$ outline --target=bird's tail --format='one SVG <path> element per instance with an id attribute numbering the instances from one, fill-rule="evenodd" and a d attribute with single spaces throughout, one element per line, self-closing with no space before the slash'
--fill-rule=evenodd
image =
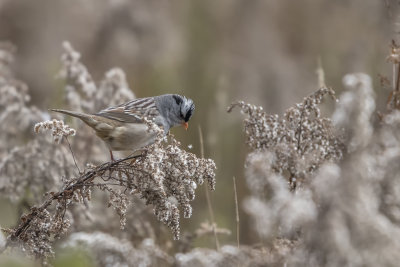
<path id="1" fill-rule="evenodd" d="M 82 119 L 83 120 L 87 119 L 90 115 L 79 112 L 65 110 L 59 109 L 48 109 L 51 111 L 65 114 Z"/>
<path id="2" fill-rule="evenodd" d="M 52 111 L 60 113 L 63 113 L 80 119 L 85 123 L 96 130 L 99 130 L 96 128 L 101 121 L 98 119 L 99 117 L 95 115 L 87 114 L 80 112 L 73 111 L 61 109 L 49 109 Z"/>
<path id="3" fill-rule="evenodd" d="M 50 111 L 52 111 L 69 115 L 80 119 L 87 124 L 92 127 L 94 127 L 98 124 L 98 120 L 96 120 L 96 116 L 83 113 L 79 112 L 65 110 L 59 109 L 50 109 Z"/>

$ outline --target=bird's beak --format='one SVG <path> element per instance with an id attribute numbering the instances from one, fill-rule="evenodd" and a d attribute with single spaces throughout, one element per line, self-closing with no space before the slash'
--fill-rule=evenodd
<path id="1" fill-rule="evenodd" d="M 188 122 L 184 122 L 183 124 L 182 122 L 182 126 L 186 129 L 184 130 L 187 130 L 189 126 Z"/>

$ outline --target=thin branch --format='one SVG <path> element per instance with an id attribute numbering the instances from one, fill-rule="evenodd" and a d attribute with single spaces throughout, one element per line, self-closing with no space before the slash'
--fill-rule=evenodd
<path id="1" fill-rule="evenodd" d="M 236 219 L 236 231 L 237 243 L 237 247 L 240 248 L 240 223 L 239 212 L 238 203 L 237 194 L 236 181 L 234 175 L 233 177 L 234 195 L 235 201 Z"/>
<path id="2" fill-rule="evenodd" d="M 400 63 L 396 63 L 398 64 L 394 64 L 397 66 L 397 70 L 396 81 L 395 91 L 399 92 L 400 90 L 399 86 L 400 84 Z"/>
<path id="3" fill-rule="evenodd" d="M 214 217 L 214 213 L 213 210 L 209 193 L 209 190 L 207 186 L 205 186 L 205 192 L 208 208 L 212 226 L 213 232 L 215 239 L 216 246 L 216 250 L 219 251 L 220 246 L 216 230 L 216 226 Z M 204 145 L 203 136 L 200 124 L 198 128 L 199 133 L 200 145 L 201 158 L 204 158 Z"/>
<path id="4" fill-rule="evenodd" d="M 200 152 L 201 158 L 204 158 L 204 144 L 202 130 L 200 124 L 198 127 L 199 134 L 200 148 Z"/>
<path id="5" fill-rule="evenodd" d="M 396 72 L 397 64 L 393 63 L 392 70 L 392 84 L 393 82 L 392 88 L 393 86 L 393 91 L 397 90 L 396 89 Z"/>
<path id="6" fill-rule="evenodd" d="M 77 164 L 76 159 L 76 158 L 73 151 L 70 143 L 67 136 L 65 136 L 65 138 L 67 142 L 71 153 L 73 158 L 74 163 L 79 173 L 80 175 L 81 173 L 81 172 Z"/>

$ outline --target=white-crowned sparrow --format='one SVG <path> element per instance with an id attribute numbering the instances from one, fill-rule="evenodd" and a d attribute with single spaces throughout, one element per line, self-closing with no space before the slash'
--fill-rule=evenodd
<path id="1" fill-rule="evenodd" d="M 53 111 L 63 113 L 80 119 L 95 130 L 96 134 L 108 145 L 110 151 L 111 159 L 114 159 L 111 151 L 131 150 L 135 151 L 154 142 L 156 134 L 148 131 L 148 126 L 144 123 L 143 118 L 153 120 L 156 124 L 164 129 L 164 135 L 168 132 L 171 127 L 181 125 L 188 129 L 188 122 L 194 111 L 195 107 L 192 100 L 180 95 L 174 94 L 166 94 L 164 95 L 136 99 L 114 107 L 110 107 L 94 114 L 87 114 L 78 112 L 56 109 L 50 109 Z"/>

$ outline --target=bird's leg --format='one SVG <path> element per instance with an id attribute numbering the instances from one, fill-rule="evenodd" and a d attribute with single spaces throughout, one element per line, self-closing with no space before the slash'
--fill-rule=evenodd
<path id="1" fill-rule="evenodd" d="M 111 161 L 109 164 L 109 176 L 107 181 L 111 179 L 112 169 L 111 170 L 112 163 L 116 162 L 115 161 L 114 157 L 113 156 L 112 150 L 110 149 L 109 149 Z"/>
<path id="2" fill-rule="evenodd" d="M 112 150 L 109 150 L 110 154 L 111 162 L 114 162 L 115 160 L 113 156 Z"/>

